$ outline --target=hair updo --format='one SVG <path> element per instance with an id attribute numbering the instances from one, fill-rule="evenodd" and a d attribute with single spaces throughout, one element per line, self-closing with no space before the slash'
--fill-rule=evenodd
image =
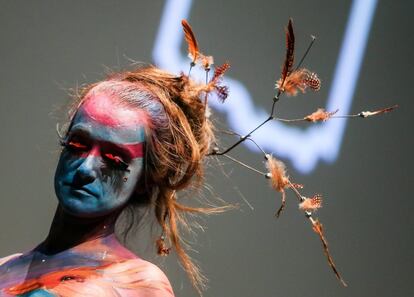
<path id="1" fill-rule="evenodd" d="M 148 124 L 145 128 L 146 138 L 144 156 L 144 167 L 143 174 L 137 184 L 134 194 L 130 199 L 129 206 L 153 206 L 157 221 L 161 227 L 166 239 L 170 241 L 178 256 L 192 283 L 199 292 L 204 284 L 204 279 L 197 266 L 193 263 L 183 247 L 179 230 L 181 225 L 186 225 L 183 217 L 184 213 L 214 213 L 223 211 L 225 207 L 212 208 L 192 207 L 181 204 L 177 201 L 177 191 L 189 188 L 199 188 L 203 183 L 204 170 L 203 159 L 210 150 L 214 140 L 213 126 L 206 114 L 205 95 L 212 90 L 208 84 L 198 84 L 183 74 L 177 76 L 152 66 L 145 65 L 133 70 L 112 74 L 102 81 L 88 85 L 81 89 L 76 101 L 69 113 L 70 122 L 91 90 L 102 92 L 108 95 L 113 95 L 121 104 L 144 111 L 148 118 Z"/>

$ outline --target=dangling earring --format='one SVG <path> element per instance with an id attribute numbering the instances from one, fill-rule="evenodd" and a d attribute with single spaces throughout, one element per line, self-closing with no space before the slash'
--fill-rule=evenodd
<path id="1" fill-rule="evenodd" d="M 164 231 L 161 236 L 157 239 L 156 243 L 157 247 L 157 251 L 158 255 L 165 256 L 169 255 L 171 248 L 167 247 L 165 241 L 166 237 L 165 239 Z"/>

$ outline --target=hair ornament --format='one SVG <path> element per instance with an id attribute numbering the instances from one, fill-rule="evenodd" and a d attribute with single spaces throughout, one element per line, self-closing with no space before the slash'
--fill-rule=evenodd
<path id="1" fill-rule="evenodd" d="M 304 212 L 314 231 L 320 238 L 325 256 L 335 275 L 342 285 L 347 286 L 335 265 L 328 248 L 328 243 L 324 235 L 322 225 L 313 215 L 315 211 L 322 207 L 322 195 L 318 194 L 308 198 L 302 195 L 300 191 L 303 189 L 303 185 L 292 182 L 286 171 L 286 167 L 284 163 L 265 151 L 254 139 L 253 134 L 270 121 L 291 122 L 306 122 L 310 123 L 323 122 L 336 118 L 350 118 L 359 117 L 364 118 L 387 113 L 395 109 L 397 105 L 373 111 L 364 111 L 356 114 L 342 115 L 337 115 L 339 109 L 330 112 L 320 108 L 308 115 L 295 119 L 287 119 L 276 117 L 276 104 L 283 94 L 294 96 L 305 92 L 308 87 L 313 91 L 320 91 L 321 82 L 317 74 L 301 66 L 316 39 L 315 36 L 311 36 L 311 40 L 304 54 L 294 69 L 294 62 L 295 38 L 292 19 L 289 19 L 285 32 L 286 40 L 286 52 L 280 77 L 275 84 L 277 91 L 272 103 L 268 117 L 256 126 L 252 128 L 248 134 L 242 135 L 232 131 L 221 131 L 225 135 L 239 138 L 226 148 L 221 147 L 216 143 L 208 156 L 224 157 L 268 179 L 271 187 L 282 195 L 280 207 L 276 213 L 277 218 L 285 208 L 287 192 L 290 189 L 299 201 L 299 209 Z M 212 63 L 212 57 L 201 54 L 199 50 L 197 41 L 191 27 L 186 20 L 181 20 L 188 47 L 188 54 L 191 60 L 189 75 L 193 66 L 200 64 L 206 72 L 205 99 L 205 105 L 207 109 L 208 94 L 213 91 L 218 95 L 219 100 L 224 102 L 228 95 L 228 88 L 221 84 L 222 77 L 229 67 L 228 62 L 216 68 L 212 79 L 208 82 L 208 72 Z M 255 167 L 233 157 L 229 153 L 245 141 L 250 141 L 261 151 L 265 160 L 266 171 L 259 170 Z"/>
<path id="2" fill-rule="evenodd" d="M 197 64 L 201 65 L 205 70 L 207 73 L 210 69 L 212 64 L 213 65 L 214 64 L 214 60 L 212 56 L 208 56 L 201 53 L 199 50 L 198 44 L 194 33 L 191 27 L 188 22 L 184 19 L 183 19 L 181 23 L 184 31 L 185 39 L 188 45 L 188 55 L 191 60 L 192 60 L 190 66 L 189 75 L 193 66 L 194 67 Z"/>

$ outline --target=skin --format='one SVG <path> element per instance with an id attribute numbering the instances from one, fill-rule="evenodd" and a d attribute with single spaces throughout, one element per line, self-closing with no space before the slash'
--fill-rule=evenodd
<path id="1" fill-rule="evenodd" d="M 143 146 L 145 138 L 145 116 L 142 111 L 138 110 L 133 111 L 129 108 L 120 106 L 111 98 L 104 94 L 94 95 L 92 94 L 76 113 L 69 132 L 63 142 L 65 148 L 61 155 L 55 176 L 55 190 L 61 206 L 67 212 L 75 216 L 90 218 L 104 216 L 123 207 L 132 195 L 138 180 L 142 173 L 143 155 Z"/>
<path id="2" fill-rule="evenodd" d="M 127 204 L 132 194 L 133 195 L 143 170 L 143 146 L 145 141 L 145 128 L 148 122 L 145 113 L 143 111 L 119 104 L 118 100 L 104 93 L 95 92 L 92 89 L 76 113 L 67 135 L 63 141 L 63 148 L 55 174 L 55 191 L 59 202 L 48 236 L 44 241 L 31 251 L 11 259 L 0 265 L 0 296 L 24 296 L 24 297 L 59 296 L 66 286 L 58 286 L 64 282 L 65 285 L 73 285 L 76 292 L 90 286 L 97 286 L 104 289 L 105 295 L 98 292 L 99 290 L 92 290 L 97 296 L 131 296 L 132 297 L 173 296 L 167 277 L 154 265 L 139 258 L 120 244 L 114 235 L 114 226 L 120 212 Z M 129 274 L 123 278 L 140 285 L 142 280 L 151 280 L 150 289 L 148 287 L 134 287 L 129 289 L 120 289 L 111 281 L 107 283 L 99 281 L 102 276 L 106 280 L 111 276 L 110 270 L 113 265 L 125 265 L 117 267 L 116 271 L 122 271 L 121 267 L 129 267 L 124 271 Z M 105 278 L 101 271 L 105 271 Z"/>

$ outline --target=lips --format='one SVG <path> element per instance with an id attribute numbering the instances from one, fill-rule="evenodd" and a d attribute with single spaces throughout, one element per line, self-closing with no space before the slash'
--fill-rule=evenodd
<path id="1" fill-rule="evenodd" d="M 84 195 L 88 195 L 96 197 L 99 195 L 90 189 L 84 186 L 79 187 L 79 186 L 71 184 L 72 183 L 64 183 L 64 185 L 70 187 L 70 190 L 75 193 Z"/>

